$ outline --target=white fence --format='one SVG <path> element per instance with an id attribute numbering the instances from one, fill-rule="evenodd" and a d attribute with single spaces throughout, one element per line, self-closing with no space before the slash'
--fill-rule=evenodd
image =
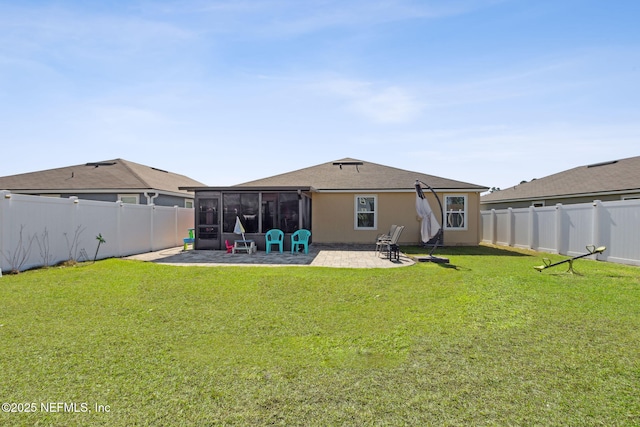
<path id="1" fill-rule="evenodd" d="M 548 207 L 508 209 L 501 210 L 481 211 L 482 231 L 482 242 L 529 249 L 572 256 L 586 253 L 585 246 L 606 246 L 606 252 L 597 256 L 600 260 L 633 265 L 640 265 L 640 200 L 603 202 L 597 200 L 592 203 L 564 205 L 560 204 Z"/>
<path id="2" fill-rule="evenodd" d="M 100 245 L 98 258 L 118 257 L 181 246 L 184 238 L 188 236 L 188 229 L 194 226 L 194 209 L 186 208 L 90 201 L 73 197 L 66 199 L 14 194 L 7 191 L 0 191 L 0 253 L 2 270 L 25 269 L 55 264 L 72 259 L 77 260 L 93 260 L 98 246 L 97 236 L 101 235 L 106 243 Z"/>

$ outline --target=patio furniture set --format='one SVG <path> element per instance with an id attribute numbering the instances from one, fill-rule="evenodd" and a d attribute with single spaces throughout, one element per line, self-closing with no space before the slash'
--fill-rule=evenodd
<path id="1" fill-rule="evenodd" d="M 304 229 L 299 229 L 291 235 L 291 253 L 293 254 L 302 249 L 306 255 L 308 254 L 309 248 L 309 238 L 311 235 L 311 231 Z M 254 240 L 246 239 L 241 240 L 235 240 L 232 245 L 227 239 L 225 242 L 227 252 L 232 254 L 243 252 L 250 254 L 257 252 L 257 247 Z M 273 245 L 277 245 L 279 253 L 283 253 L 284 247 L 284 231 L 277 229 L 271 229 L 265 234 L 266 254 L 270 253 Z"/>
<path id="2" fill-rule="evenodd" d="M 400 226 L 393 224 L 387 234 L 383 234 L 377 237 L 376 242 L 376 253 L 380 256 L 383 252 L 383 248 L 386 256 L 389 260 L 399 261 L 399 247 L 397 243 L 403 230 L 406 226 Z"/>
<path id="3" fill-rule="evenodd" d="M 405 226 L 400 226 L 393 224 L 388 233 L 379 235 L 376 240 L 376 253 L 380 256 L 384 253 L 389 260 L 399 261 L 399 247 L 397 243 Z M 304 229 L 299 229 L 291 235 L 291 251 L 292 255 L 302 249 L 306 255 L 309 250 L 309 239 L 311 235 L 311 231 Z M 257 246 L 254 240 L 248 239 L 236 240 L 231 244 L 229 240 L 225 240 L 226 252 L 235 254 L 242 252 L 249 254 L 257 252 Z M 270 253 L 273 245 L 276 245 L 279 252 L 283 254 L 284 246 L 284 232 L 279 229 L 271 229 L 265 235 L 266 254 Z M 184 250 L 187 250 L 188 244 L 194 245 L 194 229 L 188 229 L 189 237 L 184 239 Z"/>

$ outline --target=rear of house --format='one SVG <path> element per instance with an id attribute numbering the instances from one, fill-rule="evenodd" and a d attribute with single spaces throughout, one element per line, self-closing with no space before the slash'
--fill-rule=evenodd
<path id="1" fill-rule="evenodd" d="M 195 192 L 196 230 L 196 249 L 223 249 L 226 240 L 238 239 L 233 227 L 237 215 L 245 229 L 245 236 L 256 241 L 260 249 L 264 249 L 264 235 L 270 228 L 279 228 L 285 232 L 285 245 L 290 241 L 289 235 L 302 228 L 311 230 L 313 243 L 355 244 L 372 243 L 378 235 L 387 232 L 392 224 L 405 225 L 399 244 L 416 244 L 420 242 L 420 219 L 416 212 L 416 194 L 414 184 L 417 179 L 433 187 L 442 202 L 443 212 L 439 212 L 438 202 L 433 194 L 428 193 L 427 197 L 438 218 L 444 217 L 444 245 L 477 245 L 481 238 L 479 207 L 480 193 L 486 191 L 486 187 L 354 159 L 347 158 L 229 187 L 192 187 L 184 188 Z"/>
<path id="2" fill-rule="evenodd" d="M 312 224 L 315 238 L 314 243 L 369 243 L 374 241 L 379 234 L 387 232 L 392 224 L 406 226 L 399 240 L 400 244 L 418 244 L 420 240 L 420 218 L 416 212 L 416 195 L 414 187 L 403 189 L 392 190 L 376 189 L 355 192 L 351 191 L 325 193 L 321 191 L 313 194 Z M 477 245 L 481 239 L 479 220 L 479 193 L 449 190 L 436 192 L 442 201 L 445 212 L 444 235 L 444 243 L 448 245 Z M 437 211 L 438 205 L 436 198 L 431 194 L 426 194 L 431 208 Z M 440 222 L 440 215 L 436 215 Z"/>

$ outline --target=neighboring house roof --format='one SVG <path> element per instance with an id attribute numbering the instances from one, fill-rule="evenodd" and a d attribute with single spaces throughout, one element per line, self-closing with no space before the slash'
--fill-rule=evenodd
<path id="1" fill-rule="evenodd" d="M 481 200 L 482 204 L 551 198 L 593 196 L 600 194 L 608 194 L 632 192 L 640 191 L 640 156 L 629 158 L 599 163 L 578 167 L 498 191 L 482 196 Z"/>
<path id="2" fill-rule="evenodd" d="M 487 191 L 488 187 L 443 178 L 418 172 L 405 170 L 350 158 L 338 160 L 289 172 L 266 178 L 243 183 L 234 187 L 274 187 L 297 186 L 310 187 L 317 191 L 386 190 L 413 190 L 416 179 L 422 181 L 435 189 L 444 190 Z"/>
<path id="3" fill-rule="evenodd" d="M 184 194 L 188 193 L 179 187 L 203 185 L 199 182 L 185 176 L 121 159 L 114 159 L 40 171 L 0 177 L 0 189 L 15 191 L 43 191 L 64 193 L 69 192 L 85 192 L 111 190 L 115 191 L 130 190 L 157 190 Z"/>

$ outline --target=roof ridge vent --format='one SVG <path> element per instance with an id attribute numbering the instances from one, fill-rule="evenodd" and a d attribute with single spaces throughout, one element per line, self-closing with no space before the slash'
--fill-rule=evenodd
<path id="1" fill-rule="evenodd" d="M 335 166 L 338 166 L 342 170 L 343 165 L 348 166 L 355 166 L 356 171 L 359 172 L 359 166 L 363 165 L 363 162 L 359 161 L 337 161 L 332 163 L 334 167 Z"/>
<path id="2" fill-rule="evenodd" d="M 96 168 L 100 166 L 111 166 L 116 164 L 116 162 L 90 162 L 85 165 L 86 166 L 92 166 Z"/>
<path id="3" fill-rule="evenodd" d="M 614 164 L 618 162 L 618 160 L 612 160 L 614 161 L 609 161 L 592 164 L 588 165 L 587 168 L 591 168 L 608 165 Z"/>

